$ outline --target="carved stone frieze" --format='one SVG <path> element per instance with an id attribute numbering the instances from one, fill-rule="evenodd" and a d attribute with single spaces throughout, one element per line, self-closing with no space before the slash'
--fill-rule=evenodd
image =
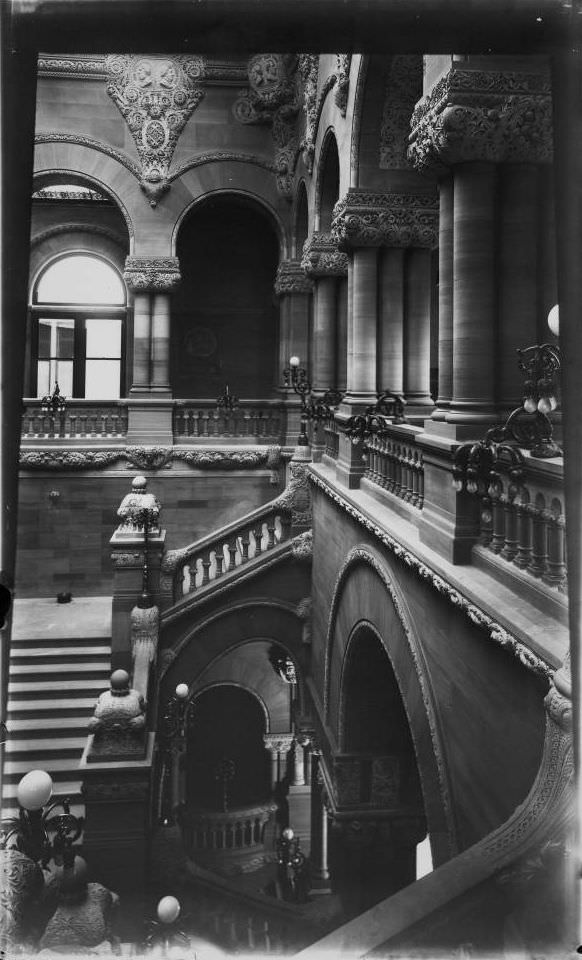
<path id="1" fill-rule="evenodd" d="M 295 560 L 306 562 L 311 562 L 313 550 L 312 545 L 312 531 L 308 530 L 294 538 L 291 542 L 292 555 Z"/>
<path id="2" fill-rule="evenodd" d="M 395 169 L 408 168 L 407 152 L 411 118 L 414 108 L 422 93 L 422 76 L 423 72 L 422 57 L 418 55 L 396 55 L 392 57 L 387 79 L 380 134 L 379 166 L 383 169 Z"/>
<path id="3" fill-rule="evenodd" d="M 336 81 L 335 102 L 339 109 L 342 116 L 346 116 L 348 98 L 349 94 L 350 72 L 352 54 L 336 54 L 336 60 L 337 64 L 336 73 Z"/>
<path id="4" fill-rule="evenodd" d="M 374 522 L 345 499 L 319 476 L 310 473 L 307 478 L 330 499 L 339 505 L 343 511 L 357 521 L 360 526 L 367 530 L 397 558 L 422 579 L 427 581 L 433 588 L 467 616 L 474 623 L 488 631 L 491 640 L 510 652 L 528 669 L 546 678 L 552 674 L 551 667 L 518 639 L 482 610 L 395 539 L 385 530 Z"/>
<path id="5" fill-rule="evenodd" d="M 347 254 L 339 251 L 331 233 L 315 232 L 305 242 L 301 264 L 303 269 L 308 277 L 315 277 L 328 276 L 343 277 L 347 276 L 348 262 Z"/>
<path id="6" fill-rule="evenodd" d="M 546 74 L 465 70 L 455 65 L 417 106 L 412 116 L 410 141 L 408 159 L 421 173 L 430 169 L 438 170 L 455 163 L 481 160 L 500 163 L 549 163 L 552 159 L 552 107 L 550 82 Z"/>
<path id="7" fill-rule="evenodd" d="M 63 57 L 44 54 L 38 58 L 37 65 L 38 75 L 46 77 L 55 78 L 64 77 L 73 77 L 84 80 L 104 80 L 107 75 L 104 56 L 96 55 L 91 55 Z"/>
<path id="8" fill-rule="evenodd" d="M 280 446 L 260 447 L 217 448 L 157 447 L 132 447 L 102 450 L 86 449 L 69 450 L 61 448 L 37 450 L 33 449 L 21 450 L 19 461 L 20 468 L 30 470 L 80 470 L 103 469 L 121 460 L 126 460 L 130 465 L 152 470 L 165 467 L 173 461 L 182 461 L 197 469 L 251 469 L 264 467 L 275 473 L 285 459 Z"/>
<path id="9" fill-rule="evenodd" d="M 106 58 L 107 82 L 106 90 L 124 117 L 133 136 L 141 163 L 140 183 L 152 206 L 156 206 L 160 197 L 169 187 L 168 174 L 176 143 L 187 121 L 204 96 L 200 83 L 204 77 L 204 61 L 200 57 L 188 55 L 166 57 L 114 54 Z"/>
<path id="10" fill-rule="evenodd" d="M 305 464 L 290 462 L 290 477 L 288 485 L 279 497 L 273 503 L 277 508 L 291 510 L 293 527 L 310 527 L 312 522 L 311 501 L 311 494 L 308 479 L 308 470 Z"/>
<path id="11" fill-rule="evenodd" d="M 300 260 L 287 260 L 279 263 L 274 289 L 277 296 L 282 296 L 288 294 L 301 293 L 299 294 L 311 293 L 313 289 L 313 283 L 305 274 Z"/>
<path id="12" fill-rule="evenodd" d="M 438 241 L 438 202 L 436 197 L 413 194 L 379 194 L 356 190 L 351 190 L 335 205 L 332 224 L 332 236 L 339 249 L 369 246 L 410 247 L 433 247 Z"/>
<path id="13" fill-rule="evenodd" d="M 181 279 L 179 258 L 175 257 L 152 257 L 148 258 L 128 256 L 125 263 L 124 278 L 129 288 L 135 291 L 154 291 L 158 292 L 174 290 L 179 284 Z"/>
<path id="14" fill-rule="evenodd" d="M 270 126 L 275 147 L 275 170 L 279 192 L 284 196 L 291 197 L 294 167 L 299 148 L 295 133 L 295 123 L 300 104 L 295 74 L 297 62 L 295 55 L 277 54 L 258 54 L 250 58 L 248 65 L 248 88 L 241 92 L 233 107 L 234 116 L 241 124 L 262 124 Z"/>
<path id="15" fill-rule="evenodd" d="M 298 68 L 303 87 L 303 107 L 305 115 L 305 132 L 301 144 L 301 149 L 305 166 L 309 173 L 313 173 L 313 168 L 315 149 L 315 140 L 317 129 L 317 92 L 319 69 L 319 56 L 312 54 L 301 54 L 299 58 Z"/>
<path id="16" fill-rule="evenodd" d="M 111 561 L 115 567 L 137 567 L 141 568 L 143 565 L 143 554 L 136 552 L 126 552 L 122 553 L 116 552 L 111 553 Z"/>

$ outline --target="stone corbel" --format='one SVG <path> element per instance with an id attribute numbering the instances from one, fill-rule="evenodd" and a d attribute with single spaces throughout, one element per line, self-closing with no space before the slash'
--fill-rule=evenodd
<path id="1" fill-rule="evenodd" d="M 306 275 L 311 278 L 324 277 L 347 277 L 348 257 L 344 252 L 339 251 L 336 243 L 331 233 L 316 232 L 312 234 L 304 243 L 301 265 Z"/>
<path id="2" fill-rule="evenodd" d="M 497 163 L 550 163 L 552 159 L 552 105 L 550 80 L 547 73 L 531 73 L 467 70 L 455 65 L 417 105 L 412 116 L 408 153 L 408 159 L 419 172 L 440 172 L 452 164 L 473 161 L 487 161 Z"/>
<path id="3" fill-rule="evenodd" d="M 304 271 L 300 260 L 287 260 L 281 262 L 278 267 L 274 290 L 277 296 L 283 296 L 289 294 L 308 294 L 313 292 L 313 283 L 306 275 Z"/>
<path id="4" fill-rule="evenodd" d="M 402 248 L 411 247 L 431 248 L 436 245 L 438 232 L 438 202 L 436 196 L 422 194 L 374 193 L 351 189 L 335 206 L 332 225 L 332 236 L 338 248 L 344 250 L 356 247 L 372 247 L 381 246 Z"/>
<path id="5" fill-rule="evenodd" d="M 136 292 L 170 292 L 176 289 L 181 280 L 179 257 L 156 257 L 148 258 L 128 256 L 125 263 L 124 279 L 130 289 Z"/>

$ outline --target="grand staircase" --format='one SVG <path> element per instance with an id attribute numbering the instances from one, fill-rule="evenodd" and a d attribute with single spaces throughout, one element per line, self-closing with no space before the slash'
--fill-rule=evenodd
<path id="1" fill-rule="evenodd" d="M 10 658 L 7 714 L 7 737 L 2 794 L 2 817 L 11 817 L 17 812 L 16 790 L 21 777 L 30 770 L 41 768 L 50 774 L 54 783 L 53 797 L 69 796 L 72 802 L 72 812 L 81 816 L 84 812 L 78 766 L 86 742 L 88 718 L 92 715 L 97 697 L 109 684 L 111 656 L 111 598 L 76 598 L 71 604 L 57 605 L 55 600 L 35 599 L 16 601 Z"/>

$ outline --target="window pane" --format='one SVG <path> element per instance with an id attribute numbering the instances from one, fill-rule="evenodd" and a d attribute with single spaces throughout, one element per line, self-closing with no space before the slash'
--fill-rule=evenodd
<path id="1" fill-rule="evenodd" d="M 74 358 L 74 319 L 60 319 L 44 318 L 39 320 L 39 358 L 48 359 L 49 357 Z"/>
<path id="2" fill-rule="evenodd" d="M 91 318 L 86 320 L 86 354 L 88 358 L 98 357 L 119 359 L 121 355 L 121 333 L 122 323 L 121 319 Z"/>
<path id="3" fill-rule="evenodd" d="M 85 378 L 85 399 L 118 399 L 120 395 L 120 373 L 121 365 L 119 360 L 94 360 L 88 359 L 86 363 Z"/>
<path id="4" fill-rule="evenodd" d="M 37 367 L 37 396 L 42 397 L 52 393 L 57 382 L 58 382 L 60 393 L 64 396 L 70 398 L 73 393 L 73 362 L 68 360 L 53 360 L 39 360 Z"/>
<path id="5" fill-rule="evenodd" d="M 49 266 L 39 281 L 37 289 L 37 303 L 125 304 L 125 288 L 117 272 L 102 260 L 84 255 L 72 255 L 61 259 Z"/>

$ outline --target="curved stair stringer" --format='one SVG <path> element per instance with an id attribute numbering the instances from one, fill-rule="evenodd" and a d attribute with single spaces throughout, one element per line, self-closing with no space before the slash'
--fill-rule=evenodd
<path id="1" fill-rule="evenodd" d="M 556 673 L 545 701 L 547 715 L 543 751 L 539 769 L 529 794 L 503 824 L 469 848 L 429 874 L 361 914 L 295 956 L 309 958 L 315 950 L 319 960 L 335 960 L 338 956 L 363 957 L 379 947 L 385 947 L 390 956 L 390 941 L 397 939 L 399 943 L 405 940 L 407 931 L 428 920 L 440 910 L 451 908 L 454 902 L 488 880 L 499 879 L 500 874 L 532 857 L 539 863 L 540 849 L 572 827 L 575 814 L 575 801 L 571 690 L 569 675 L 569 663 L 565 662 L 564 666 Z M 571 949 L 575 950 L 576 943 L 573 938 Z M 411 936 L 410 948 L 415 946 Z"/>

